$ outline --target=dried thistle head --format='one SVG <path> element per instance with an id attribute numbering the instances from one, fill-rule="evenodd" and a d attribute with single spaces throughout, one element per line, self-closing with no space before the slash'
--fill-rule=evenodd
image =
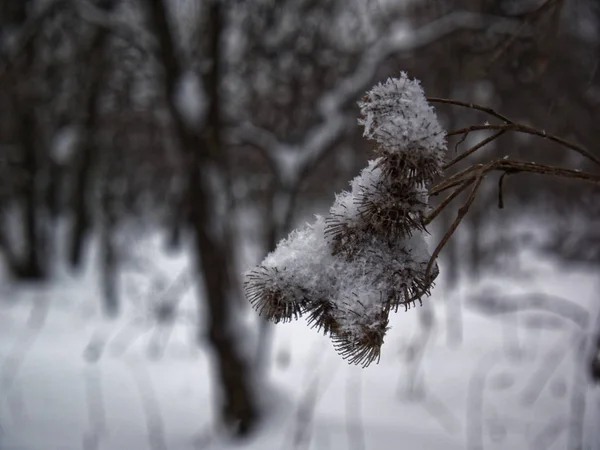
<path id="1" fill-rule="evenodd" d="M 294 319 L 298 319 L 302 314 L 303 306 L 309 302 L 309 293 L 307 289 L 293 282 L 292 277 L 287 273 L 285 269 L 281 270 L 275 267 L 269 268 L 261 266 L 247 273 L 244 287 L 247 298 L 255 310 L 262 316 L 275 323 L 284 322 L 288 322 Z"/>
<path id="2" fill-rule="evenodd" d="M 399 152 L 394 148 L 377 147 L 374 151 L 380 162 L 380 166 L 386 178 L 392 180 L 400 180 L 406 184 L 411 184 L 417 186 L 428 186 L 434 179 L 440 175 L 444 159 L 439 157 L 443 154 L 436 152 L 432 153 L 417 145 L 413 145 L 413 148 L 406 150 L 408 151 Z"/>
<path id="3" fill-rule="evenodd" d="M 254 308 L 268 319 L 277 323 L 281 321 L 285 322 L 299 318 L 309 304 L 323 298 L 327 298 L 331 295 L 332 283 L 330 282 L 331 272 L 335 270 L 333 264 L 326 262 L 332 255 L 323 236 L 325 219 L 318 217 L 315 222 L 291 233 L 288 237 L 280 242 L 275 250 L 264 259 L 260 266 L 246 273 L 244 285 L 246 296 Z M 322 266 L 331 267 L 330 271 L 322 270 Z"/>
<path id="4" fill-rule="evenodd" d="M 360 293 L 352 293 L 343 303 L 345 307 L 339 309 L 337 318 L 338 328 L 330 334 L 334 347 L 341 357 L 350 363 L 366 367 L 374 361 L 378 362 L 385 335 L 388 329 L 389 316 L 389 310 L 381 293 L 379 293 L 380 301 L 375 304 L 371 303 L 373 299 L 363 298 L 361 303 Z"/>
<path id="5" fill-rule="evenodd" d="M 364 231 L 356 221 L 350 220 L 345 216 L 337 214 L 331 214 L 327 219 L 327 226 L 325 230 L 325 236 L 328 241 L 332 251 L 332 255 L 336 256 L 342 254 L 347 258 L 351 259 L 361 247 L 361 243 L 365 236 Z"/>
<path id="6" fill-rule="evenodd" d="M 403 71 L 398 78 L 391 78 L 373 88 L 359 104 L 362 117 L 359 122 L 364 128 L 364 136 L 377 142 L 377 153 L 385 167 L 386 176 L 393 178 L 401 177 L 413 183 L 422 184 L 430 182 L 441 170 L 446 151 L 445 133 L 438 120 L 433 108 L 428 102 L 418 80 L 410 80 Z"/>
<path id="7" fill-rule="evenodd" d="M 293 320 L 307 313 L 309 325 L 331 336 L 335 349 L 350 363 L 366 366 L 379 359 L 381 347 L 388 329 L 389 313 L 403 304 L 406 308 L 428 294 L 438 273 L 437 263 L 430 268 L 430 255 L 425 240 L 424 216 L 428 206 L 427 186 L 441 170 L 446 147 L 444 134 L 433 109 L 427 102 L 418 81 L 409 80 L 403 72 L 399 79 L 392 79 L 373 88 L 359 105 L 363 114 L 364 135 L 378 142 L 375 159 L 351 183 L 351 190 L 338 194 L 327 218 L 317 217 L 315 223 L 293 232 L 263 262 L 260 267 L 248 273 L 245 285 L 248 298 L 259 313 L 276 322 Z"/>
<path id="8" fill-rule="evenodd" d="M 415 230 L 424 231 L 423 223 L 424 213 L 427 207 L 427 196 L 425 190 L 401 178 L 391 179 L 385 177 L 381 168 L 381 158 L 369 162 L 368 166 L 351 183 L 352 189 L 337 196 L 326 222 L 325 235 L 329 240 L 334 254 L 343 254 L 350 258 L 363 246 L 365 241 L 375 235 L 393 242 L 411 235 Z"/>
<path id="9" fill-rule="evenodd" d="M 384 179 L 377 181 L 372 181 L 368 184 L 362 185 L 355 200 L 357 204 L 357 215 L 363 223 L 368 225 L 365 231 L 387 237 L 391 240 L 401 239 L 410 235 L 415 231 L 424 231 L 424 214 L 427 207 L 426 193 L 414 185 L 401 179 L 394 180 Z"/>
<path id="10" fill-rule="evenodd" d="M 311 328 L 316 328 L 318 332 L 323 332 L 325 335 L 333 333 L 339 330 L 339 324 L 336 318 L 338 314 L 336 304 L 330 299 L 318 299 L 318 300 L 311 302 L 307 306 L 306 310 L 308 315 L 307 322 Z"/>
<path id="11" fill-rule="evenodd" d="M 368 271 L 371 285 L 376 286 L 386 300 L 388 307 L 396 311 L 400 305 L 408 306 L 415 301 L 429 295 L 432 284 L 436 276 L 437 264 L 433 266 L 433 276 L 427 277 L 426 271 L 431 256 L 423 234 L 414 234 L 409 238 L 391 242 L 380 239 L 373 239 L 365 245 L 361 252 L 355 255 L 354 263 Z"/>

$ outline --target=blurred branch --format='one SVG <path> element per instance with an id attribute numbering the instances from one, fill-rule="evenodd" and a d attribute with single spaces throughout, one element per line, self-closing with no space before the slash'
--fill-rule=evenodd
<path id="1" fill-rule="evenodd" d="M 396 53 L 413 51 L 432 43 L 454 32 L 462 29 L 491 30 L 501 33 L 511 33 L 518 21 L 499 17 L 462 11 L 451 13 L 416 30 L 409 30 L 403 26 L 398 28 L 379 40 L 366 52 L 358 63 L 355 71 L 349 76 L 339 82 L 336 88 L 326 95 L 318 104 L 318 109 L 322 116 L 326 118 L 331 114 L 355 100 L 371 83 L 381 65 L 387 58 Z"/>
<path id="2" fill-rule="evenodd" d="M 317 102 L 316 108 L 323 121 L 311 129 L 301 144 L 293 145 L 282 143 L 272 133 L 247 123 L 234 131 L 238 139 L 260 150 L 262 155 L 270 161 L 270 167 L 280 170 L 289 164 L 285 163 L 277 165 L 277 155 L 292 147 L 301 153 L 300 172 L 307 167 L 313 167 L 334 144 L 341 139 L 347 130 L 346 124 L 350 122 L 343 111 L 354 102 L 373 81 L 382 63 L 389 57 L 396 53 L 412 51 L 431 43 L 455 31 L 462 29 L 488 29 L 493 25 L 497 28 L 511 29 L 516 24 L 514 20 L 462 11 L 452 13 L 413 31 L 404 26 L 398 27 L 377 41 L 365 51 L 353 71 L 339 82 Z M 496 116 L 511 124 L 505 117 L 495 113 Z M 439 101 L 451 102 L 440 98 Z"/>
<path id="3" fill-rule="evenodd" d="M 121 20 L 113 13 L 108 12 L 88 1 L 76 1 L 74 3 L 81 18 L 91 24 L 110 32 L 112 36 L 116 37 L 123 40 L 141 53 L 147 56 L 156 50 L 156 42 L 151 35 L 141 28 L 134 25 L 130 22 L 125 22 Z"/>
<path id="4" fill-rule="evenodd" d="M 93 187 L 93 172 L 97 164 L 100 152 L 96 133 L 99 120 L 102 91 L 106 82 L 105 77 L 109 70 L 110 64 L 107 52 L 107 45 L 109 41 L 109 34 L 106 29 L 97 29 L 95 33 L 87 57 L 87 63 L 90 71 L 85 90 L 86 99 L 83 103 L 84 107 L 82 113 L 83 119 L 82 123 L 85 138 L 80 145 L 78 159 L 75 168 L 75 179 L 72 196 L 73 212 L 74 217 L 69 245 L 69 262 L 74 269 L 81 267 L 85 242 L 92 228 L 93 212 L 89 201 Z M 108 13 L 114 5 L 110 2 L 105 5 Z"/>
<path id="5" fill-rule="evenodd" d="M 20 27 L 19 34 L 13 46 L 14 48 L 11 53 L 4 61 L 0 61 L 0 80 L 19 60 L 19 58 L 24 57 L 26 53 L 26 49 L 30 44 L 38 35 L 43 29 L 43 23 L 61 11 L 73 4 L 74 0 L 55 0 L 49 2 L 40 12 L 31 17 Z"/>

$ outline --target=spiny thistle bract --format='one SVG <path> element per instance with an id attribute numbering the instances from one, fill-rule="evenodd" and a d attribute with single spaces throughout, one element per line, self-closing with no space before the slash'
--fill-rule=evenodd
<path id="1" fill-rule="evenodd" d="M 340 253 L 351 257 L 352 253 L 361 247 L 360 240 L 374 235 L 386 238 L 392 243 L 411 235 L 413 231 L 424 231 L 423 220 L 427 203 L 427 197 L 424 189 L 402 178 L 391 179 L 384 176 L 382 171 L 379 167 L 380 160 L 373 160 L 351 183 L 352 189 L 338 194 L 327 219 L 326 235 L 331 242 L 334 255 Z"/>
<path id="2" fill-rule="evenodd" d="M 246 273 L 245 287 L 247 298 L 259 314 L 276 323 L 307 316 L 308 324 L 330 336 L 338 353 L 350 363 L 366 366 L 379 359 L 389 321 L 389 314 L 403 304 L 407 310 L 411 304 L 427 295 L 439 271 L 435 263 L 428 279 L 426 272 L 431 256 L 426 244 L 424 220 L 428 207 L 427 187 L 441 171 L 446 150 L 445 134 L 418 81 L 409 79 L 404 72 L 400 77 L 375 86 L 360 103 L 362 118 L 358 121 L 364 128 L 364 136 L 377 142 L 376 157 L 351 183 L 351 189 L 338 195 L 327 217 L 317 216 L 314 222 L 294 231 L 271 252 L 258 267 Z"/>

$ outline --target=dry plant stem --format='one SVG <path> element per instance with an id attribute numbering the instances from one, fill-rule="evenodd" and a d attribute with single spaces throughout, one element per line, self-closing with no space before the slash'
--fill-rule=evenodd
<path id="1" fill-rule="evenodd" d="M 507 117 L 497 112 L 491 108 L 467 102 L 462 102 L 457 100 L 442 98 L 432 97 L 428 97 L 427 100 L 431 103 L 441 103 L 454 105 L 477 110 L 484 112 L 490 115 L 499 119 L 508 124 L 514 124 L 515 122 L 511 120 Z"/>
<path id="2" fill-rule="evenodd" d="M 488 137 L 466 151 L 462 153 L 452 160 L 441 167 L 445 170 L 451 167 L 465 158 L 469 156 L 489 143 L 493 141 L 502 135 L 507 131 L 505 130 L 501 130 L 493 135 Z"/>
<path id="3" fill-rule="evenodd" d="M 429 225 L 442 211 L 447 205 L 463 191 L 475 181 L 475 178 L 471 178 L 460 185 L 448 196 L 429 214 L 427 216 L 423 222 L 425 226 Z"/>
<path id="4" fill-rule="evenodd" d="M 472 204 L 476 196 L 476 192 L 484 178 L 484 173 L 477 173 L 476 177 L 469 181 L 470 185 L 474 180 L 474 184 L 468 199 L 462 207 L 458 210 L 457 217 L 443 237 L 442 239 L 432 254 L 426 269 L 425 276 L 425 280 L 430 281 L 432 267 L 440 253 L 466 215 Z"/>
<path id="5" fill-rule="evenodd" d="M 448 204 L 470 185 L 474 184 L 468 199 L 458 211 L 457 217 L 443 237 L 431 256 L 426 269 L 425 279 L 430 280 L 432 267 L 440 252 L 447 243 L 469 210 L 475 198 L 478 189 L 487 173 L 491 171 L 501 171 L 505 174 L 512 174 L 526 172 L 581 180 L 600 186 L 600 176 L 579 171 L 517 160 L 502 159 L 492 161 L 486 164 L 478 164 L 470 167 L 454 175 L 432 187 L 429 191 L 429 196 L 434 196 L 446 190 L 456 187 L 452 193 L 434 210 L 427 217 L 423 223 L 430 224 Z"/>
<path id="6" fill-rule="evenodd" d="M 473 173 L 480 173 L 483 175 L 491 171 L 502 171 L 511 174 L 525 172 L 564 178 L 576 179 L 600 186 L 600 175 L 596 175 L 585 172 L 553 166 L 524 161 L 505 159 L 498 159 L 485 164 L 480 164 L 472 166 L 456 174 L 432 187 L 429 192 L 429 196 L 434 196 L 444 191 L 452 188 L 461 184 L 467 179 L 471 178 Z"/>
<path id="7" fill-rule="evenodd" d="M 488 130 L 495 130 L 514 131 L 537 136 L 559 144 L 576 152 L 589 159 L 599 165 L 600 165 L 600 159 L 585 149 L 579 146 L 554 135 L 548 134 L 544 131 L 539 130 L 528 126 L 516 123 L 508 123 L 506 124 L 493 124 L 475 125 L 455 130 L 449 131 L 446 136 L 450 136 L 459 135 L 475 131 Z"/>
<path id="8" fill-rule="evenodd" d="M 437 184 L 429 188 L 429 195 L 433 197 L 448 189 L 461 185 L 464 181 L 473 177 L 473 173 L 480 171 L 485 167 L 484 164 L 479 164 L 470 166 L 455 174 L 441 181 Z"/>

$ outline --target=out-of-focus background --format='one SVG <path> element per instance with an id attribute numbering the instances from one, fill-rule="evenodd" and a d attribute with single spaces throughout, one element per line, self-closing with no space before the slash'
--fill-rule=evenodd
<path id="1" fill-rule="evenodd" d="M 365 369 L 346 365 L 327 339 L 300 322 L 272 326 L 259 319 L 243 296 L 241 273 L 259 263 L 283 236 L 327 208 L 370 158 L 371 144 L 362 138 L 356 102 L 375 84 L 402 71 L 421 80 L 427 95 L 487 105 L 515 120 L 571 140 L 600 156 L 600 5 L 591 0 L 0 0 L 0 450 L 177 449 L 600 449 L 600 395 L 595 381 L 600 377 L 600 190 L 577 183 L 533 175 L 508 176 L 504 183 L 504 209 L 498 209 L 498 176 L 487 179 L 465 221 L 442 252 L 438 284 L 422 307 L 393 315 L 380 363 Z M 505 156 L 599 173 L 593 163 L 546 140 L 508 133 L 456 167 Z M 484 123 L 490 117 L 474 110 L 435 104 L 446 130 Z M 456 204 L 430 226 L 432 246 L 457 215 Z M 449 157 L 492 134 L 477 132 L 449 142 Z"/>

